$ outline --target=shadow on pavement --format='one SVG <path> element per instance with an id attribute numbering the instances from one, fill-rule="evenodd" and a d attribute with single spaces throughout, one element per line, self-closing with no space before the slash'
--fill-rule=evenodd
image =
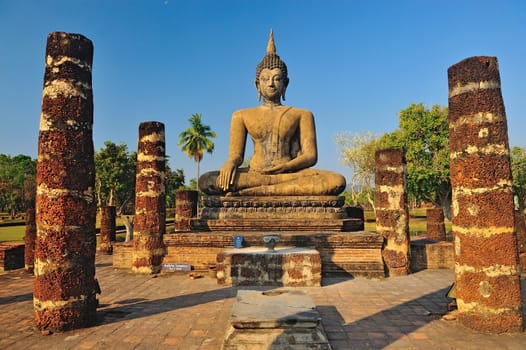
<path id="1" fill-rule="evenodd" d="M 33 293 L 25 293 L 27 294 L 13 295 L 2 297 L 4 296 L 0 297 L 0 305 L 5 305 L 18 302 L 25 301 L 33 300 Z"/>
<path id="2" fill-rule="evenodd" d="M 347 341 L 352 348 L 363 349 L 379 349 L 391 344 L 431 322 L 441 318 L 446 313 L 448 300 L 445 296 L 448 288 L 443 288 L 434 292 L 381 311 L 353 322 L 346 323 L 336 307 L 330 305 L 318 306 L 324 328 L 330 342 Z"/>
<path id="3" fill-rule="evenodd" d="M 238 288 L 227 288 L 222 289 L 176 296 L 172 297 L 152 300 L 147 300 L 139 298 L 135 299 L 123 300 L 116 302 L 118 306 L 109 308 L 103 308 L 98 310 L 98 315 L 99 321 L 96 325 L 108 324 L 114 322 L 121 321 L 124 319 L 128 320 L 145 317 L 182 308 L 186 308 L 219 300 L 231 298 L 236 296 Z"/>

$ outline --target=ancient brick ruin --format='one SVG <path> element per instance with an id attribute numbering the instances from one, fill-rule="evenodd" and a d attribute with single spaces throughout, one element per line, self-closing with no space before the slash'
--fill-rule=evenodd
<path id="1" fill-rule="evenodd" d="M 175 220 L 174 225 L 176 231 L 191 231 L 191 219 L 197 217 L 197 210 L 198 192 L 194 190 L 176 190 L 176 197 Z"/>
<path id="2" fill-rule="evenodd" d="M 471 57 L 448 68 L 449 100 L 450 163 L 453 204 L 452 217 L 455 252 L 455 272 L 456 294 L 460 320 L 464 325 L 477 330 L 495 333 L 516 332 L 522 330 L 521 299 L 521 289 L 518 262 L 517 240 L 514 230 L 514 210 L 506 116 L 502 97 L 498 65 L 496 57 Z"/>
<path id="3" fill-rule="evenodd" d="M 164 124 L 152 121 L 141 123 L 139 127 L 139 135 L 137 161 L 134 230 L 134 248 L 132 260 L 132 271 L 138 273 L 160 273 L 162 261 L 165 252 L 163 237 L 165 230 L 166 205 L 165 194 L 165 133 Z"/>
<path id="4" fill-rule="evenodd" d="M 384 149 L 376 152 L 375 157 L 376 170 L 375 177 L 375 197 L 376 219 L 376 231 L 384 237 L 384 248 L 382 253 L 386 269 L 389 276 L 400 276 L 409 274 L 410 270 L 410 255 L 409 216 L 405 186 L 405 158 L 401 150 L 397 149 Z"/>
<path id="5" fill-rule="evenodd" d="M 427 237 L 434 240 L 439 241 L 446 241 L 446 233 L 444 219 L 444 213 L 442 208 L 429 208 L 426 210 L 427 226 Z"/>
<path id="6" fill-rule="evenodd" d="M 35 218 L 36 213 L 34 208 L 30 208 L 26 210 L 25 221 L 25 232 L 24 241 L 25 245 L 24 256 L 24 260 L 25 270 L 30 273 L 33 273 L 34 267 L 34 256 L 36 237 L 37 232 Z"/>
<path id="7" fill-rule="evenodd" d="M 112 254 L 113 250 L 113 244 L 116 240 L 116 206 L 106 206 L 101 208 L 101 215 L 100 230 L 98 252 L 105 254 Z"/>
<path id="8" fill-rule="evenodd" d="M 97 304 L 96 293 L 98 288 L 95 278 L 95 260 L 96 238 L 95 228 L 96 206 L 94 198 L 95 173 L 92 135 L 93 113 L 93 101 L 91 75 L 93 52 L 93 46 L 90 40 L 81 35 L 55 32 L 48 35 L 46 51 L 46 61 L 40 123 L 37 171 L 36 215 L 37 235 L 34 268 L 35 279 L 34 284 L 34 326 L 44 333 L 63 331 L 87 326 L 95 321 Z"/>

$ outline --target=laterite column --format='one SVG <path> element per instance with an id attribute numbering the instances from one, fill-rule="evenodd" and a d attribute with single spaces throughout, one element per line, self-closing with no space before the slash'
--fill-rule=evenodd
<path id="1" fill-rule="evenodd" d="M 137 161 L 134 232 L 134 249 L 132 263 L 132 271 L 138 273 L 160 273 L 162 262 L 164 254 L 163 236 L 165 232 L 166 203 L 165 196 L 165 137 L 164 124 L 157 122 L 145 122 L 140 124 Z"/>
<path id="2" fill-rule="evenodd" d="M 36 231 L 35 212 L 35 208 L 30 208 L 26 210 L 25 221 L 25 234 L 24 239 L 25 247 L 24 254 L 25 270 L 30 273 L 33 273 L 34 269 L 34 261 L 35 247 L 36 237 L 37 229 Z"/>
<path id="3" fill-rule="evenodd" d="M 99 245 L 98 249 L 99 253 L 106 254 L 113 254 L 113 245 L 116 240 L 116 206 L 106 206 L 101 208 L 101 219 L 100 226 Z"/>
<path id="4" fill-rule="evenodd" d="M 401 150 L 397 149 L 386 149 L 375 152 L 375 163 L 376 167 L 375 182 L 376 231 L 384 237 L 384 247 L 382 253 L 387 274 L 390 276 L 400 276 L 409 274 L 410 270 L 410 261 L 409 256 L 410 252 L 409 223 L 409 217 L 407 203 L 407 197 L 405 189 L 405 158 Z"/>
<path id="5" fill-rule="evenodd" d="M 429 208 L 426 210 L 427 230 L 427 238 L 432 239 L 438 241 L 446 241 L 446 237 L 443 208 Z"/>
<path id="6" fill-rule="evenodd" d="M 55 32 L 48 35 L 46 51 L 46 60 L 38 148 L 36 210 L 37 235 L 34 272 L 35 276 L 34 291 L 35 327 L 43 333 L 58 332 L 87 326 L 95 321 L 97 305 L 95 271 L 96 234 L 95 230 L 96 204 L 94 200 L 95 168 L 92 136 L 93 114 L 93 101 L 91 75 L 93 48 L 91 41 L 81 35 Z"/>
<path id="7" fill-rule="evenodd" d="M 197 211 L 198 191 L 192 190 L 177 190 L 176 193 L 176 200 L 175 231 L 191 231 L 191 219 L 197 217 Z"/>
<path id="8" fill-rule="evenodd" d="M 498 63 L 496 57 L 471 57 L 448 68 L 449 94 L 450 172 L 453 195 L 452 219 L 455 251 L 455 272 L 456 294 L 460 321 L 466 326 L 479 331 L 494 333 L 517 332 L 522 330 L 521 299 L 521 289 L 518 265 L 518 253 L 516 235 L 514 231 L 514 209 L 506 117 L 501 91 Z"/>

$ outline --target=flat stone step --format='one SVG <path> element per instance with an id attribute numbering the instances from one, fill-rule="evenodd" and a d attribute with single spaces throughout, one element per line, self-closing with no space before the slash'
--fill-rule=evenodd
<path id="1" fill-rule="evenodd" d="M 310 296 L 300 291 L 290 290 L 256 291 L 240 290 L 237 295 L 237 299 L 233 306 L 229 325 L 222 348 L 224 350 L 240 350 L 248 349 L 252 350 L 307 349 L 330 350 L 330 345 L 321 325 L 321 317 Z"/>
<path id="2" fill-rule="evenodd" d="M 269 291 L 264 292 L 260 291 L 240 290 L 237 295 L 237 299 L 232 309 L 232 313 L 230 321 L 232 326 L 237 329 L 246 328 L 254 329 L 269 328 L 314 328 L 321 322 L 321 317 L 314 304 L 311 297 L 300 291 L 287 290 Z"/>

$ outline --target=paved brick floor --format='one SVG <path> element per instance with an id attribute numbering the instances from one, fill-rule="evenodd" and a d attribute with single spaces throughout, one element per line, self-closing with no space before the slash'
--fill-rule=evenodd
<path id="1" fill-rule="evenodd" d="M 193 280 L 182 274 L 163 274 L 157 277 L 130 274 L 126 271 L 112 269 L 110 256 L 97 256 L 97 274 L 102 290 L 100 297 L 99 321 L 97 326 L 44 337 L 32 329 L 32 277 L 22 270 L 11 271 L 0 275 L 0 349 L 185 349 L 219 349 L 227 326 L 230 312 L 238 288 L 217 286 L 214 279 L 207 276 Z M 355 279 L 324 279 L 324 287 L 299 288 L 312 296 L 322 316 L 322 322 L 333 349 L 526 349 L 526 333 L 510 335 L 490 335 L 478 333 L 466 328 L 454 321 L 446 321 L 442 317 L 446 310 L 447 301 L 444 296 L 453 279 L 453 272 L 449 270 L 426 270 L 404 277 L 381 280 Z M 526 300 L 526 284 L 523 279 L 523 300 Z"/>

